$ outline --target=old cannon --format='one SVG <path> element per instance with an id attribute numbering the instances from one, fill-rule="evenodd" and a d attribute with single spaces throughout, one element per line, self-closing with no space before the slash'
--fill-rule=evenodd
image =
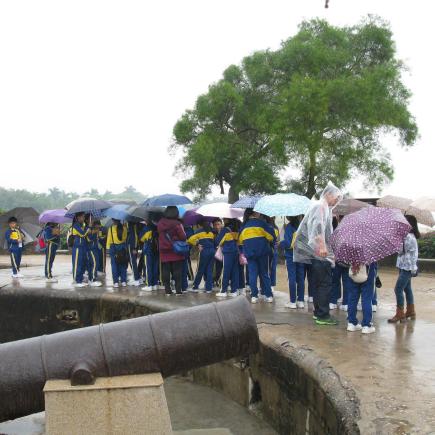
<path id="1" fill-rule="evenodd" d="M 165 377 L 235 357 L 257 352 L 259 344 L 258 333 L 255 318 L 246 299 L 240 298 L 126 320 L 7 343 L 0 344 L 0 422 L 44 410 L 43 388 L 48 379 L 71 379 L 72 384 L 92 384 L 93 378 L 159 372 Z"/>

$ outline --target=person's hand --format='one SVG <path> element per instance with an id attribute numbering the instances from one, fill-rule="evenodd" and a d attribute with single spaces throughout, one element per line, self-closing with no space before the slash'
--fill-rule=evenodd
<path id="1" fill-rule="evenodd" d="M 198 245 L 198 249 L 200 253 L 203 249 L 202 245 Z"/>
<path id="2" fill-rule="evenodd" d="M 319 256 L 323 258 L 326 258 L 328 254 L 328 252 L 326 248 L 322 247 L 319 250 Z"/>

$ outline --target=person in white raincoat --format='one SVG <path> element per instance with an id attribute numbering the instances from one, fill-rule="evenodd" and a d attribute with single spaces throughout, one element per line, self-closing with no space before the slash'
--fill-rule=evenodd
<path id="1" fill-rule="evenodd" d="M 332 219 L 332 210 L 342 199 L 342 194 L 340 190 L 331 183 L 328 183 L 321 195 L 320 199 L 313 204 L 300 224 L 294 247 L 294 261 L 308 265 L 308 276 L 312 289 L 314 308 L 314 318 L 317 324 L 322 325 L 333 325 L 337 323 L 329 314 L 329 308 L 330 296 L 332 288 L 332 269 L 335 265 L 334 255 L 330 243 L 330 238 L 333 232 Z"/>

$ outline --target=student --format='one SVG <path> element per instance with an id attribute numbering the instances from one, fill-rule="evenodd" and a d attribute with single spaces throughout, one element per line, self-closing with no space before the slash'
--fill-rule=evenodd
<path id="1" fill-rule="evenodd" d="M 12 278 L 20 278 L 24 276 L 20 272 L 20 266 L 22 254 L 24 234 L 20 230 L 15 217 L 10 217 L 8 220 L 9 227 L 6 231 L 5 236 L 9 253 L 10 253 L 11 264 L 12 270 Z"/>
<path id="2" fill-rule="evenodd" d="M 171 285 L 171 276 L 175 283 L 176 295 L 182 295 L 182 273 L 185 256 L 174 252 L 173 242 L 178 241 L 186 241 L 186 235 L 179 219 L 179 211 L 177 207 L 173 206 L 168 206 L 165 211 L 163 218 L 159 220 L 157 227 L 159 238 L 159 249 L 161 264 L 162 278 L 166 295 L 169 296 L 172 294 Z"/>
<path id="3" fill-rule="evenodd" d="M 224 226 L 221 230 L 216 238 L 216 246 L 221 247 L 223 256 L 223 273 L 221 290 L 215 295 L 219 298 L 227 297 L 228 286 L 231 284 L 231 291 L 228 295 L 234 297 L 238 296 L 239 278 L 239 261 L 238 238 L 238 234 L 236 231 L 236 225 L 234 221 L 229 219 L 224 219 Z"/>
<path id="4" fill-rule="evenodd" d="M 280 240 L 279 229 L 275 222 L 275 217 L 271 217 L 268 223 L 273 227 L 276 241 L 272 247 L 271 252 L 269 258 L 269 272 L 271 283 L 272 293 L 277 284 L 277 275 L 278 253 L 278 247 Z"/>
<path id="5" fill-rule="evenodd" d="M 86 238 L 87 242 L 87 257 L 88 275 L 88 279 L 90 286 L 94 287 L 98 287 L 102 285 L 102 283 L 96 280 L 98 271 L 99 250 L 98 245 L 99 245 L 98 234 L 100 229 L 98 224 L 94 223 L 89 229 L 88 234 Z"/>
<path id="6" fill-rule="evenodd" d="M 101 221 L 97 221 L 99 225 L 98 242 L 99 240 L 99 250 L 98 255 L 99 253 L 98 270 L 98 275 L 100 275 L 104 276 L 106 272 L 106 266 L 107 252 L 106 248 L 107 238 L 107 231 L 105 227 L 101 225 Z"/>
<path id="7" fill-rule="evenodd" d="M 186 292 L 189 286 L 189 281 L 193 283 L 194 277 L 191 261 L 191 249 L 185 259 L 183 266 L 182 277 L 182 292 Z M 188 240 L 195 233 L 192 226 L 183 225 L 184 231 Z"/>
<path id="8" fill-rule="evenodd" d="M 86 265 L 87 248 L 87 242 L 86 237 L 88 236 L 89 230 L 85 224 L 85 213 L 76 213 L 72 225 L 71 236 L 73 237 L 72 256 L 72 261 L 73 277 L 76 287 L 86 287 L 88 284 L 83 282 L 83 277 Z"/>
<path id="9" fill-rule="evenodd" d="M 204 278 L 205 284 L 205 289 L 206 293 L 211 293 L 213 286 L 213 266 L 215 258 L 215 246 L 214 242 L 215 236 L 209 223 L 206 220 L 199 222 L 199 228 L 187 241 L 192 246 L 198 246 L 199 252 L 198 269 L 193 283 L 192 292 L 197 292 L 202 279 Z"/>
<path id="10" fill-rule="evenodd" d="M 144 279 L 145 286 L 140 290 L 147 292 L 158 290 L 159 266 L 159 258 L 157 246 L 158 240 L 158 235 L 156 226 L 146 221 L 139 234 L 139 241 L 143 244 L 142 251 L 142 256 L 144 264 L 144 273 L 145 281 Z"/>
<path id="11" fill-rule="evenodd" d="M 220 260 L 215 259 L 214 263 L 213 278 L 213 284 L 214 290 L 219 290 L 221 286 L 221 278 L 223 266 L 223 262 L 219 261 Z M 223 223 L 221 219 L 217 218 L 217 219 L 213 220 L 212 224 L 213 226 L 213 233 L 215 234 L 215 238 L 218 235 L 223 227 Z"/>
<path id="12" fill-rule="evenodd" d="M 60 242 L 60 228 L 58 224 L 54 223 L 47 223 L 43 231 L 44 240 L 46 244 L 45 259 L 45 266 L 44 270 L 46 281 L 54 284 L 58 280 L 53 277 L 52 272 L 53 263 L 56 256 L 57 249 L 59 248 Z"/>
<path id="13" fill-rule="evenodd" d="M 375 328 L 372 323 L 372 300 L 375 288 L 376 270 L 376 262 L 369 265 L 371 266 L 359 265 L 351 266 L 352 271 L 356 274 L 361 269 L 366 272 L 367 280 L 361 283 L 355 282 L 352 278 L 353 274 L 349 272 L 348 295 L 348 322 L 347 331 L 351 332 L 360 331 L 364 334 L 375 333 Z M 357 305 L 360 297 L 361 298 L 363 317 L 361 324 L 359 324 L 356 316 L 357 314 Z"/>
<path id="14" fill-rule="evenodd" d="M 288 216 L 287 219 L 288 223 L 285 227 L 284 238 L 280 243 L 280 247 L 284 249 L 288 276 L 290 300 L 284 307 L 292 309 L 300 308 L 304 308 L 305 264 L 295 262 L 293 258 L 293 247 L 300 221 L 300 217 L 294 216 Z"/>
<path id="15" fill-rule="evenodd" d="M 413 293 L 411 285 L 412 278 L 418 275 L 418 248 L 417 239 L 420 238 L 420 234 L 417 223 L 416 218 L 410 215 L 404 215 L 411 227 L 410 233 L 405 237 L 402 248 L 398 255 L 396 266 L 399 270 L 399 275 L 395 286 L 396 304 L 396 314 L 387 322 L 392 323 L 402 322 L 408 319 L 415 320 L 416 316 Z M 405 302 L 404 293 L 406 298 L 406 313 L 404 309 Z"/>
<path id="16" fill-rule="evenodd" d="M 127 222 L 127 247 L 129 256 L 129 260 L 130 266 L 132 270 L 133 275 L 133 279 L 127 284 L 131 285 L 136 286 L 142 285 L 141 284 L 138 267 L 137 256 L 139 241 L 137 228 L 137 224 L 133 222 Z"/>
<path id="17" fill-rule="evenodd" d="M 128 258 L 127 243 L 127 227 L 118 220 L 112 219 L 113 223 L 108 230 L 106 247 L 109 252 L 111 259 L 111 263 L 113 283 L 113 288 L 118 288 L 121 282 L 121 287 L 126 287 Z"/>
<path id="18" fill-rule="evenodd" d="M 240 240 L 242 244 L 244 254 L 248 261 L 249 281 L 251 292 L 251 303 L 258 303 L 258 292 L 257 281 L 259 277 L 266 302 L 270 303 L 273 302 L 273 297 L 270 277 L 268 271 L 268 264 L 271 251 L 271 245 L 275 244 L 275 235 L 273 227 L 265 221 L 258 212 L 253 212 L 244 226 L 240 236 Z"/>

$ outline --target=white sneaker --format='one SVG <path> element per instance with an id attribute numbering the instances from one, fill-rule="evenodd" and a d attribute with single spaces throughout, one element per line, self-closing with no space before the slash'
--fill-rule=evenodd
<path id="1" fill-rule="evenodd" d="M 297 308 L 299 308 L 304 309 L 305 307 L 305 305 L 303 301 L 298 301 L 297 304 Z"/>
<path id="2" fill-rule="evenodd" d="M 212 294 L 212 291 L 211 290 L 207 290 L 206 293 L 207 294 Z"/>
<path id="3" fill-rule="evenodd" d="M 14 277 L 15 279 L 20 277 L 17 275 L 19 274 L 13 274 L 11 275 L 13 279 Z"/>
<path id="4" fill-rule="evenodd" d="M 146 287 L 142 287 L 141 290 L 145 292 L 149 292 L 153 291 L 153 287 L 151 286 L 144 286 Z"/>
<path id="5" fill-rule="evenodd" d="M 350 332 L 354 332 L 360 330 L 362 330 L 362 326 L 359 324 L 355 325 L 351 323 L 348 323 L 347 327 L 347 331 Z"/>
<path id="6" fill-rule="evenodd" d="M 127 285 L 127 283 L 126 282 L 122 282 L 121 285 L 122 287 L 126 287 Z"/>
<path id="7" fill-rule="evenodd" d="M 77 283 L 76 282 L 75 287 L 84 288 L 82 287 L 87 287 L 88 285 L 87 283 L 83 282 L 81 283 Z"/>
<path id="8" fill-rule="evenodd" d="M 340 305 L 340 310 L 347 312 L 348 310 L 348 305 Z"/>
<path id="9" fill-rule="evenodd" d="M 358 311 L 362 311 L 362 304 L 360 303 L 357 304 L 357 309 Z"/>
<path id="10" fill-rule="evenodd" d="M 119 283 L 114 283 L 113 286 L 114 288 L 118 288 L 119 287 Z"/>
<path id="11" fill-rule="evenodd" d="M 228 297 L 233 298 L 237 297 L 239 295 L 238 292 L 239 291 L 234 291 L 236 292 L 230 292 L 228 295 Z"/>
<path id="12" fill-rule="evenodd" d="M 19 272 L 16 274 L 18 278 L 22 278 L 25 276 L 20 272 Z"/>
<path id="13" fill-rule="evenodd" d="M 308 297 L 308 301 L 309 303 L 313 303 L 313 297 Z"/>
<path id="14" fill-rule="evenodd" d="M 157 285 L 153 286 L 152 285 L 152 290 L 155 291 L 159 290 L 159 286 Z"/>
<path id="15" fill-rule="evenodd" d="M 376 330 L 377 329 L 373 326 L 365 326 L 363 327 L 362 328 L 361 333 L 364 334 L 370 334 L 375 332 Z"/>
<path id="16" fill-rule="evenodd" d="M 289 302 L 285 304 L 285 307 L 291 309 L 297 309 L 297 304 L 292 302 Z"/>
<path id="17" fill-rule="evenodd" d="M 263 300 L 265 300 L 265 302 L 269 303 L 273 303 L 273 299 L 274 301 L 273 297 L 267 297 Z"/>
<path id="18" fill-rule="evenodd" d="M 372 305 L 372 312 L 377 312 L 377 305 Z"/>
<path id="19" fill-rule="evenodd" d="M 98 287 L 102 286 L 102 283 L 99 281 L 92 281 L 90 284 L 91 287 Z"/>
<path id="20" fill-rule="evenodd" d="M 217 292 L 216 295 L 217 298 L 225 298 L 227 297 L 227 293 L 225 292 L 219 291 L 221 292 Z"/>
<path id="21" fill-rule="evenodd" d="M 135 286 L 140 286 L 140 281 L 138 280 L 131 280 L 133 281 L 129 281 L 128 284 L 128 285 Z"/>
<path id="22" fill-rule="evenodd" d="M 187 291 L 190 292 L 194 293 L 198 293 L 199 291 L 198 289 L 190 288 L 188 288 Z"/>
<path id="23" fill-rule="evenodd" d="M 337 309 L 337 304 L 330 303 L 329 306 L 329 308 L 330 310 Z"/>
<path id="24" fill-rule="evenodd" d="M 251 303 L 254 304 L 258 303 L 258 298 L 256 297 L 251 297 Z"/>
<path id="25" fill-rule="evenodd" d="M 48 283 L 56 283 L 59 281 L 55 278 L 47 278 L 46 281 Z"/>

